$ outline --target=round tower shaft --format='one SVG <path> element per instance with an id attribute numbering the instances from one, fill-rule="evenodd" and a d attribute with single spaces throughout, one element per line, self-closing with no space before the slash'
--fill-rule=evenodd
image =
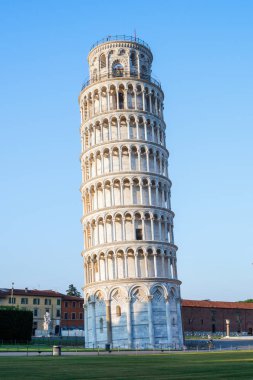
<path id="1" fill-rule="evenodd" d="M 153 56 L 149 46 L 143 41 L 137 38 L 124 36 L 107 37 L 93 46 L 88 56 L 90 77 L 83 85 L 79 98 L 81 117 L 81 157 L 82 179 L 81 189 L 83 209 L 82 223 L 84 236 L 84 249 L 82 253 L 84 266 L 85 336 L 85 347 L 97 347 L 108 343 L 114 346 L 148 348 L 163 345 L 163 347 L 181 348 L 183 344 L 180 293 L 180 282 L 177 277 L 177 247 L 174 243 L 173 230 L 174 212 L 170 209 L 171 183 L 168 173 L 168 161 L 169 153 L 166 148 L 165 123 L 163 117 L 164 96 L 160 82 L 153 78 L 151 69 Z"/>

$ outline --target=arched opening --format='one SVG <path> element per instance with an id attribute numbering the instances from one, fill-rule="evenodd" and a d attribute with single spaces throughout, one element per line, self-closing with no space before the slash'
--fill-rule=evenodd
<path id="1" fill-rule="evenodd" d="M 130 55 L 130 71 L 132 75 L 137 75 L 138 73 L 137 67 L 138 67 L 137 63 L 137 59 L 136 52 L 134 51 L 132 51 Z"/>
<path id="2" fill-rule="evenodd" d="M 113 77 L 122 77 L 124 74 L 124 68 L 122 64 L 121 64 L 118 60 L 114 62 L 112 66 L 112 73 Z"/>
<path id="3" fill-rule="evenodd" d="M 100 57 L 100 68 L 101 70 L 105 68 L 106 68 L 106 58 L 105 54 L 102 54 Z"/>

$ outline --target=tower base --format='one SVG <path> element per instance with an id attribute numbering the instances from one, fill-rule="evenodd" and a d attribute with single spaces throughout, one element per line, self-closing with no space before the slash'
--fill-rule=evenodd
<path id="1" fill-rule="evenodd" d="M 99 347 L 104 348 L 106 344 L 110 344 L 112 348 L 131 349 L 151 349 L 155 348 L 164 349 L 168 348 L 173 349 L 182 349 L 183 345 L 183 340 L 180 297 L 179 289 L 180 281 L 175 281 L 171 282 L 160 279 L 156 281 L 142 279 L 140 282 L 113 281 L 89 286 L 84 288 L 85 310 L 85 346 L 88 348 L 95 348 Z"/>

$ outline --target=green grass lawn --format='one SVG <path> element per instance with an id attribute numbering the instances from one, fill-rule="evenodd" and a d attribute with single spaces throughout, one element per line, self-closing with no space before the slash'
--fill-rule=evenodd
<path id="1" fill-rule="evenodd" d="M 62 357 L 0 357 L 0 378 L 4 380 L 13 379 L 17 380 L 24 379 L 31 379 L 35 380 L 40 379 L 60 380 L 85 379 L 114 379 L 121 380 L 141 379 L 145 380 L 184 379 L 253 379 L 253 352 L 219 352 L 215 353 L 184 353 L 160 355 L 150 355 L 112 356 L 108 355 L 104 356 Z"/>

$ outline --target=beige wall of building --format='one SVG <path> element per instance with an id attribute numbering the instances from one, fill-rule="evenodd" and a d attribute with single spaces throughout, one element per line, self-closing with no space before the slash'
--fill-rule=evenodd
<path id="1" fill-rule="evenodd" d="M 13 306 L 17 307 L 21 309 L 29 310 L 33 312 L 33 335 L 45 335 L 45 332 L 43 328 L 44 318 L 45 313 L 48 312 L 50 315 L 51 321 L 49 333 L 58 333 L 58 326 L 60 326 L 61 314 L 61 294 L 53 291 L 44 290 L 14 289 L 0 289 L 0 306 Z"/>

